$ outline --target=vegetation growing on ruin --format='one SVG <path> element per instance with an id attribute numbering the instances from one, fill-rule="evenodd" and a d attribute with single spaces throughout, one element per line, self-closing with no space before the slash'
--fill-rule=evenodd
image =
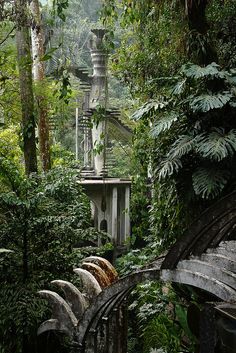
<path id="1" fill-rule="evenodd" d="M 47 343 L 47 352 L 69 352 L 66 342 L 53 335 L 47 340 L 36 338 L 37 327 L 47 314 L 48 309 L 35 292 L 46 287 L 55 274 L 70 280 L 72 267 L 78 264 L 84 253 L 106 254 L 113 248 L 108 234 L 98 233 L 91 225 L 89 201 L 78 183 L 82 160 L 82 149 L 79 150 L 79 159 L 75 160 L 74 118 L 76 106 L 82 111 L 83 94 L 78 82 L 70 72 L 73 65 L 91 66 L 87 44 L 91 28 L 102 27 L 106 29 L 106 48 L 109 52 L 109 100 L 121 110 L 121 119 L 133 132 L 132 142 L 119 136 L 111 129 L 114 162 L 110 171 L 111 176 L 130 177 L 132 181 L 131 214 L 132 233 L 127 245 L 128 250 L 116 263 L 121 276 L 145 265 L 167 250 L 201 212 L 218 199 L 235 189 L 236 127 L 236 4 L 234 0 L 167 1 L 143 0 L 79 0 L 33 1 L 41 12 L 38 18 L 26 0 L 3 0 L 0 5 L 0 248 L 6 249 L 0 253 L 1 278 L 0 301 L 0 353 L 42 353 Z M 133 293 L 130 308 L 134 330 L 130 330 L 129 353 L 150 352 L 155 349 L 170 353 L 194 351 L 195 339 L 189 331 L 186 321 L 186 302 L 182 301 L 171 287 L 164 290 L 158 283 L 141 284 Z M 35 20 L 43 31 L 45 39 L 41 48 L 40 61 L 43 68 L 40 77 L 31 75 L 34 68 L 30 32 L 35 29 Z M 97 248 L 97 236 L 105 239 L 103 248 Z"/>

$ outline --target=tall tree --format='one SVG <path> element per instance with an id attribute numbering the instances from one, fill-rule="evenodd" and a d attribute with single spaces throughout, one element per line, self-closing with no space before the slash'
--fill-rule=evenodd
<path id="1" fill-rule="evenodd" d="M 39 4 L 39 0 L 32 0 L 30 4 L 30 8 L 32 17 L 31 32 L 32 45 L 33 65 L 33 76 L 36 83 L 42 84 L 45 79 L 45 70 L 44 63 L 42 59 L 45 53 L 44 50 L 44 36 L 43 31 Z M 40 157 L 43 171 L 46 171 L 50 169 L 50 146 L 49 135 L 48 116 L 47 103 L 45 97 L 42 92 L 42 87 L 40 87 L 40 91 L 36 95 L 36 99 L 38 110 L 38 133 L 39 139 Z"/>
<path id="2" fill-rule="evenodd" d="M 206 12 L 207 6 L 210 2 L 210 0 L 185 0 L 181 2 L 185 5 L 185 13 L 187 17 L 188 25 L 190 32 L 188 38 L 188 54 L 193 61 L 200 65 L 206 65 L 212 62 L 218 62 L 217 55 L 211 40 L 209 37 L 209 26 L 206 17 Z"/>
<path id="3" fill-rule="evenodd" d="M 19 71 L 20 94 L 21 98 L 22 119 L 23 139 L 24 150 L 25 168 L 26 174 L 28 175 L 33 172 L 37 172 L 37 158 L 36 151 L 35 128 L 34 103 L 32 80 L 32 72 L 31 57 L 30 46 L 29 25 L 27 10 L 27 0 L 15 0 L 16 18 L 16 34 L 17 56 Z"/>

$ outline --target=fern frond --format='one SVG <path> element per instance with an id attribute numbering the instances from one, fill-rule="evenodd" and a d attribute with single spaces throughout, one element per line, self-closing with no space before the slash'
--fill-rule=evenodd
<path id="1" fill-rule="evenodd" d="M 236 130 L 234 129 L 230 130 L 226 135 L 223 128 L 214 128 L 214 131 L 207 135 L 205 134 L 198 137 L 197 142 L 197 150 L 203 157 L 212 159 L 216 161 L 220 161 L 225 158 L 234 154 L 236 150 Z"/>
<path id="2" fill-rule="evenodd" d="M 167 159 L 162 161 L 158 170 L 157 171 L 159 180 L 164 179 L 168 176 L 174 175 L 173 174 L 174 172 L 178 172 L 179 169 L 182 168 L 182 164 L 181 160 L 177 158 L 172 158 L 174 159 Z"/>
<path id="3" fill-rule="evenodd" d="M 213 198 L 220 194 L 220 193 L 223 189 L 229 180 L 230 175 L 229 171 L 212 168 L 200 168 L 196 170 L 196 171 L 192 176 L 193 186 L 195 194 L 198 195 L 203 198 L 208 199 Z"/>
<path id="4" fill-rule="evenodd" d="M 203 112 L 201 113 L 207 112 L 213 109 L 217 109 L 221 108 L 227 104 L 233 97 L 232 93 L 228 91 L 224 91 L 226 92 L 215 94 L 217 95 L 209 94 L 205 94 L 198 96 L 195 98 L 190 102 L 190 106 L 194 113 L 197 112 Z"/>
<path id="5" fill-rule="evenodd" d="M 194 149 L 195 143 L 195 139 L 193 136 L 189 135 L 181 135 L 175 142 L 171 147 L 171 149 L 168 154 L 167 157 L 174 158 L 181 158 L 182 156 L 187 154 Z"/>
<path id="6" fill-rule="evenodd" d="M 169 113 L 167 113 L 163 116 L 162 116 L 160 120 L 158 120 L 152 128 L 151 133 L 153 137 L 158 137 L 160 134 L 161 133 L 167 130 L 169 130 L 173 123 L 177 121 L 180 116 L 181 115 L 177 112 L 172 111 Z"/>

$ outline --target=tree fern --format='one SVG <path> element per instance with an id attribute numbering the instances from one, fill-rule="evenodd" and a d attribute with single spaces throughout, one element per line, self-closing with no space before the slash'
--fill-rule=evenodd
<path id="1" fill-rule="evenodd" d="M 180 158 L 184 155 L 188 154 L 191 150 L 192 151 L 195 145 L 195 139 L 193 136 L 189 135 L 181 135 L 175 142 L 171 147 L 171 149 L 168 154 L 167 156 L 171 158 Z"/>
<path id="2" fill-rule="evenodd" d="M 216 161 L 220 161 L 225 158 L 233 155 L 236 150 L 236 131 L 234 128 L 227 133 L 226 134 L 223 128 L 214 128 L 214 131 L 209 134 L 203 134 L 198 137 L 198 141 L 197 150 L 203 157 L 212 159 Z"/>
<path id="3" fill-rule="evenodd" d="M 192 177 L 193 187 L 196 195 L 198 195 L 206 199 L 213 198 L 220 194 L 224 187 L 227 183 L 231 174 L 227 171 L 213 168 L 199 168 L 193 173 Z"/>
<path id="4" fill-rule="evenodd" d="M 226 92 L 219 93 L 214 95 L 215 94 L 203 94 L 196 97 L 190 102 L 190 107 L 193 111 L 193 113 L 199 112 L 204 113 L 209 111 L 213 109 L 217 109 L 221 108 L 227 104 L 233 97 L 232 93 L 228 91 L 224 91 Z"/>
<path id="5" fill-rule="evenodd" d="M 160 134 L 161 133 L 167 130 L 169 130 L 173 123 L 177 121 L 180 116 L 180 115 L 178 112 L 172 111 L 169 113 L 167 113 L 162 116 L 161 119 L 158 120 L 152 128 L 151 132 L 153 137 L 158 137 Z"/>
<path id="6" fill-rule="evenodd" d="M 172 158 L 174 159 L 169 159 L 163 160 L 160 164 L 159 168 L 157 170 L 159 180 L 164 179 L 168 176 L 170 176 L 174 174 L 174 172 L 178 172 L 179 169 L 182 168 L 182 164 L 181 160 L 177 158 Z"/>

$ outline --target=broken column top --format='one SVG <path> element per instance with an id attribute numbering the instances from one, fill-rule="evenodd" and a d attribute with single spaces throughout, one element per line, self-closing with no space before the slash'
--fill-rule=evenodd
<path id="1" fill-rule="evenodd" d="M 94 34 L 94 35 L 92 39 L 90 40 L 89 44 L 89 48 L 92 50 L 99 50 L 101 47 L 105 33 L 107 33 L 107 30 L 100 28 L 102 29 L 94 29 L 90 31 Z"/>

